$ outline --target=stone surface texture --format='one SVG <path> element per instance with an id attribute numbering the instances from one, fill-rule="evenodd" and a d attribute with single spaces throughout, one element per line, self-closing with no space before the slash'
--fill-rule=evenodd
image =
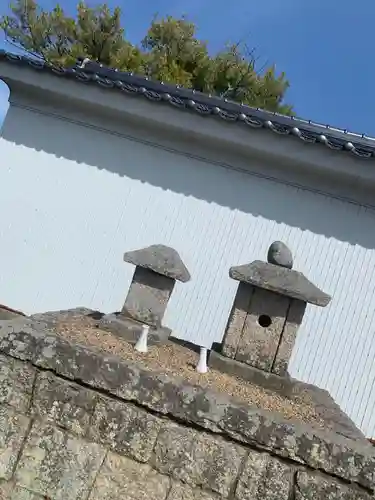
<path id="1" fill-rule="evenodd" d="M 282 295 L 260 288 L 251 286 L 240 282 L 238 289 L 223 338 L 222 347 L 223 355 L 265 371 L 275 373 L 281 376 L 287 376 L 288 365 L 294 345 L 298 329 L 302 321 L 307 303 L 298 300 L 294 300 Z M 261 317 L 270 319 L 269 326 L 262 326 Z"/>
<path id="2" fill-rule="evenodd" d="M 231 267 L 229 272 L 230 278 L 261 288 L 284 295 L 288 297 L 306 302 L 317 306 L 324 307 L 328 305 L 331 299 L 329 295 L 323 292 L 312 283 L 300 272 L 276 265 L 261 261 L 255 261 L 250 264 Z"/>
<path id="3" fill-rule="evenodd" d="M 290 298 L 258 288 L 254 288 L 244 326 L 241 334 L 235 359 L 249 364 L 265 371 L 273 371 L 273 366 L 278 350 L 280 340 L 288 314 Z M 259 319 L 262 316 L 270 319 L 270 326 L 264 327 L 260 324 Z"/>
<path id="4" fill-rule="evenodd" d="M 177 281 L 186 282 L 190 280 L 190 274 L 177 251 L 165 245 L 157 244 L 159 245 L 152 245 L 146 248 L 134 251 L 131 251 L 124 254 L 124 261 L 143 268 L 148 269 Z"/>
<path id="5" fill-rule="evenodd" d="M 77 500 L 87 496 L 96 477 L 106 452 L 99 444 L 87 442 L 54 426 L 50 426 L 42 421 L 35 421 L 26 439 L 15 473 L 15 480 L 17 484 L 34 492 L 58 500 L 65 500 L 69 498 Z"/>
<path id="6" fill-rule="evenodd" d="M 373 496 L 344 484 L 319 475 L 303 471 L 299 471 L 297 474 L 295 483 L 294 496 L 295 500 L 370 500 Z"/>
<path id="7" fill-rule="evenodd" d="M 268 251 L 267 261 L 272 264 L 287 268 L 292 270 L 293 264 L 293 258 L 292 253 L 285 243 L 280 241 L 276 241 L 271 244 Z"/>
<path id="8" fill-rule="evenodd" d="M 223 338 L 222 347 L 222 354 L 237 361 L 245 363 L 264 371 L 274 373 L 280 376 L 288 376 L 288 366 L 296 338 L 298 329 L 302 322 L 307 303 L 325 307 L 331 300 L 330 296 L 321 291 L 305 277 L 302 273 L 292 270 L 293 260 L 291 252 L 284 243 L 277 241 L 270 246 L 268 253 L 268 262 L 256 261 L 250 264 L 232 267 L 229 272 L 230 277 L 240 282 Z"/>
<path id="9" fill-rule="evenodd" d="M 234 359 L 236 356 L 241 337 L 244 327 L 250 303 L 251 298 L 255 288 L 245 283 L 240 282 L 237 291 L 224 335 L 222 346 L 222 353 L 228 357 Z"/>
<path id="10" fill-rule="evenodd" d="M 77 307 L 77 308 L 61 310 L 50 311 L 46 312 L 33 314 L 29 318 L 35 321 L 43 323 L 49 327 L 54 326 L 58 323 L 62 323 L 68 320 L 80 319 L 83 317 L 87 316 L 91 317 L 95 319 L 99 319 L 104 315 L 98 311 L 83 307 Z"/>
<path id="11" fill-rule="evenodd" d="M 224 395 L 178 381 L 84 347 L 71 344 L 43 329 L 42 324 L 32 319 L 0 321 L 1 384 L 0 415 L 0 499 L 21 500 L 147 500 L 285 500 L 350 500 L 371 500 L 375 487 L 375 449 L 363 440 L 351 440 L 335 433 L 324 432 L 283 420 L 280 416 L 239 403 Z M 6 389 L 15 385 L 15 396 Z"/>
<path id="12" fill-rule="evenodd" d="M 121 499 L 132 500 L 165 500 L 170 488 L 170 478 L 160 474 L 146 464 L 141 465 L 127 457 L 109 453 L 96 480 L 90 499 L 95 500 L 117 500 Z"/>
<path id="13" fill-rule="evenodd" d="M 124 315 L 117 313 L 103 315 L 103 316 L 98 323 L 99 328 L 108 331 L 117 336 L 132 344 L 136 343 L 142 331 L 142 324 L 124 316 Z M 151 327 L 148 336 L 148 346 L 164 344 L 168 341 L 172 330 L 164 326 L 156 328 Z"/>
<path id="14" fill-rule="evenodd" d="M 235 493 L 235 498 L 243 500 L 290 500 L 293 490 L 294 469 L 290 465 L 286 464 L 279 460 L 272 457 L 267 453 L 260 453 L 255 451 L 251 451 L 246 462 L 243 472 L 240 477 L 238 483 Z"/>
<path id="15" fill-rule="evenodd" d="M 271 371 L 276 374 L 282 376 L 288 375 L 288 366 L 296 339 L 298 330 L 302 322 L 306 308 L 306 303 L 299 300 L 292 300 L 289 301 L 289 308 L 287 314 L 278 348 L 273 363 Z"/>
<path id="16" fill-rule="evenodd" d="M 151 270 L 137 267 L 134 273 L 133 279 L 131 284 L 122 310 L 122 314 L 142 323 L 157 328 L 161 326 L 163 317 L 175 284 L 174 280 L 168 277 L 156 273 Z"/>
<path id="17" fill-rule="evenodd" d="M 136 266 L 132 282 L 129 289 L 122 311 L 122 315 L 133 319 L 141 323 L 146 324 L 157 329 L 161 328 L 163 317 L 175 285 L 176 280 L 186 282 L 190 280 L 190 275 L 177 252 L 172 248 L 162 245 L 154 245 L 140 250 L 125 253 L 124 260 Z"/>
<path id="18" fill-rule="evenodd" d="M 336 433 L 351 439 L 358 440 L 362 440 L 366 438 L 361 431 L 357 428 L 353 422 L 341 409 L 327 391 L 310 384 L 299 381 L 290 377 L 280 376 L 273 373 L 264 371 L 222 355 L 215 351 L 211 351 L 209 359 L 209 366 L 219 371 L 241 378 L 268 390 L 279 394 L 290 399 L 298 398 L 300 400 L 306 397 L 314 402 L 315 408 L 318 414 L 334 428 Z"/>
<path id="19" fill-rule="evenodd" d="M 155 449 L 155 467 L 162 472 L 193 486 L 200 486 L 213 491 L 227 497 L 233 488 L 246 452 L 243 447 L 225 441 L 213 436 L 176 425 L 167 425 L 162 430 L 158 438 Z"/>

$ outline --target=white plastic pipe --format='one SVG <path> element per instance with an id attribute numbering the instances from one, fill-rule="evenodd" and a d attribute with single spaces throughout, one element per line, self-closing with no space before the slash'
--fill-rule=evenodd
<path id="1" fill-rule="evenodd" d="M 196 367 L 196 371 L 199 373 L 203 373 L 201 374 L 207 373 L 208 370 L 207 365 L 207 348 L 201 347 L 200 350 L 200 354 L 198 363 Z"/>
<path id="2" fill-rule="evenodd" d="M 135 350 L 142 353 L 147 353 L 148 351 L 148 336 L 150 327 L 147 325 L 143 325 L 141 334 L 135 345 Z"/>

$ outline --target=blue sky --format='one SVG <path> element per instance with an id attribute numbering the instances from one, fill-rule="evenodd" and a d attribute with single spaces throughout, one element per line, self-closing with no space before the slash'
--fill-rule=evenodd
<path id="1" fill-rule="evenodd" d="M 178 16 L 184 14 L 197 24 L 199 37 L 208 41 L 212 51 L 218 50 L 227 42 L 235 42 L 244 38 L 248 45 L 256 48 L 260 64 L 275 63 L 278 70 L 285 72 L 291 84 L 286 100 L 293 104 L 298 115 L 316 121 L 375 136 L 375 98 L 374 89 L 375 71 L 373 47 L 374 39 L 372 35 L 375 15 L 375 2 L 371 0 L 359 0 L 355 2 L 347 0 L 316 0 L 312 2 L 299 2 L 295 0 L 238 0 L 232 4 L 223 0 L 154 0 L 150 2 L 119 2 L 108 0 L 110 6 L 122 5 L 123 16 L 128 38 L 133 42 L 138 42 L 143 36 L 154 14 Z M 7 107 L 7 90 L 3 84 L 0 88 L 0 122 Z M 77 0 L 64 0 L 60 2 L 68 12 L 73 13 Z M 40 4 L 45 8 L 53 7 L 56 3 L 51 0 L 41 0 Z M 11 49 L 0 39 L 0 47 Z"/>

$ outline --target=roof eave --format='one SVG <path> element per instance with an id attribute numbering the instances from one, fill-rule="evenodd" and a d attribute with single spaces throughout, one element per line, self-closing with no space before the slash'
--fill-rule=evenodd
<path id="1" fill-rule="evenodd" d="M 169 129 L 185 136 L 195 137 L 207 144 L 225 146 L 230 150 L 252 155 L 260 155 L 265 159 L 269 158 L 275 165 L 289 163 L 300 170 L 337 179 L 355 184 L 375 187 L 375 168 L 372 161 L 361 161 L 355 157 L 343 152 L 331 151 L 322 145 L 310 144 L 282 134 L 272 134 L 265 128 L 252 128 L 241 122 L 233 123 L 187 111 L 183 112 L 177 108 L 137 97 L 132 97 L 123 92 L 113 89 L 111 91 L 92 83 L 80 84 L 72 79 L 55 77 L 52 72 L 36 71 L 26 66 L 2 61 L 0 65 L 0 77 L 9 85 L 11 92 L 11 101 L 22 94 L 39 95 L 42 102 L 44 92 L 54 96 L 61 101 L 76 106 L 89 107 L 99 113 L 110 112 L 117 116 L 144 122 L 159 128 Z"/>

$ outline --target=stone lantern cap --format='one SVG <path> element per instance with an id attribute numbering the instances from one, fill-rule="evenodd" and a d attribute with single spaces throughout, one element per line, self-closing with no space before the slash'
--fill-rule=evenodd
<path id="1" fill-rule="evenodd" d="M 155 272 L 159 274 L 184 283 L 190 280 L 191 277 L 189 272 L 182 260 L 177 251 L 167 246 L 159 244 L 156 244 L 142 249 L 128 252 L 124 254 L 124 261 L 132 264 Z"/>
<path id="2" fill-rule="evenodd" d="M 327 306 L 331 302 L 331 297 L 322 291 L 311 282 L 300 272 L 291 269 L 292 265 L 292 258 L 289 249 L 281 242 L 274 242 L 271 246 L 268 253 L 268 262 L 259 261 L 255 261 L 249 264 L 231 267 L 229 271 L 229 275 L 232 279 L 295 299 L 318 306 L 323 307 Z M 284 262 L 280 257 L 283 253 L 288 257 Z M 270 261 L 275 262 L 279 263 L 270 263 Z"/>

